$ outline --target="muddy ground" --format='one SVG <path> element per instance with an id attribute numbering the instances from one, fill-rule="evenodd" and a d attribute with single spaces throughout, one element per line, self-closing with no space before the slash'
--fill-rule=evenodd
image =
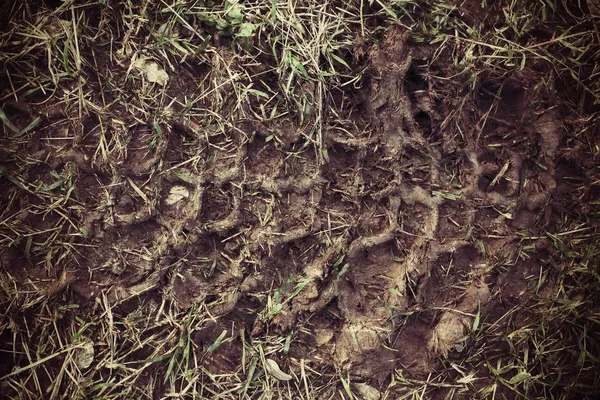
<path id="1" fill-rule="evenodd" d="M 561 93 L 544 82 L 549 68 L 543 62 L 509 74 L 484 73 L 473 90 L 451 77 L 450 54 L 433 55 L 435 48 L 410 42 L 408 30 L 396 25 L 385 32 L 377 42 L 355 44 L 352 67 L 363 72 L 360 84 L 330 91 L 320 131 L 311 115 L 290 115 L 271 120 L 247 116 L 218 123 L 203 111 L 184 114 L 183 100 L 204 95 L 209 84 L 224 87 L 222 108 L 232 107 L 227 81 L 217 82 L 219 65 L 176 64 L 164 87 L 154 83 L 151 89 L 163 96 L 160 101 L 146 93 L 126 92 L 142 86 L 144 77 L 123 58 L 114 58 L 101 46 L 93 56 L 84 54 L 84 79 L 60 88 L 54 95 L 8 96 L 9 84 L 4 85 L 2 108 L 10 120 L 21 129 L 37 117 L 41 120 L 33 130 L 17 136 L 5 126 L 0 141 L 1 274 L 13 284 L 3 288 L 5 296 L 16 288 L 29 296 L 13 298 L 11 326 L 2 332 L 3 376 L 30 363 L 23 350 L 7 347 L 13 336 L 28 337 L 29 346 L 36 349 L 36 320 L 50 298 L 58 332 L 76 318 L 94 322 L 94 316 L 110 313 L 113 344 L 98 326 L 85 328 L 97 355 L 108 354 L 115 345 L 129 350 L 120 362 L 152 359 L 167 352 L 179 339 L 166 334 L 177 322 L 167 322 L 172 315 L 204 315 L 188 335 L 202 369 L 213 375 L 234 374 L 245 363 L 243 346 L 257 340 L 271 344 L 270 356 L 286 372 L 300 377 L 300 364 L 329 376 L 341 375 L 381 391 L 399 369 L 406 378 L 423 380 L 452 363 L 462 365 L 479 324 L 528 325 L 528 310 L 511 311 L 533 299 L 551 298 L 564 265 L 551 233 L 563 232 L 568 219 L 600 200 L 600 192 L 587 172 L 599 164 L 570 129 L 572 118 L 560 106 Z M 169 360 L 151 363 L 131 384 L 141 386 L 154 382 L 151 396 L 159 398 L 169 391 L 162 381 Z M 473 370 L 477 389 L 489 384 L 490 372 Z M 149 115 L 135 107 L 146 102 L 162 106 L 161 114 Z M 235 66 L 236 58 L 224 45 L 219 51 L 221 62 Z M 441 385 L 427 398 L 443 398 L 452 388 Z M 47 371 L 60 367 L 65 360 L 60 356 L 48 362 Z M 48 371 L 36 385 L 50 385 L 52 373 Z M 100 378 L 110 368 L 97 359 Z M 83 110 L 76 99 L 82 92 L 85 99 Z M 153 340 L 166 337 L 162 349 Z M 227 337 L 216 349 L 207 349 Z M 102 90 L 114 86 L 124 91 Z"/>

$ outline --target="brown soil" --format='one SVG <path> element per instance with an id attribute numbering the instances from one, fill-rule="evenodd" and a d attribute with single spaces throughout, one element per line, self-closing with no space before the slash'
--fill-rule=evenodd
<path id="1" fill-rule="evenodd" d="M 339 119 L 344 125 L 327 124 L 322 134 L 328 158 L 323 160 L 316 146 L 307 146 L 302 125 L 295 119 L 277 122 L 240 121 L 236 126 L 204 126 L 201 118 L 166 118 L 159 138 L 152 123 L 144 124 L 124 112 L 111 117 L 112 127 L 99 124 L 107 119 L 91 114 L 77 122 L 77 109 L 50 110 L 22 102 L 2 106 L 17 125 L 24 126 L 32 115 L 44 115 L 42 125 L 25 141 L 1 136 L 0 163 L 8 169 L 28 166 L 19 172 L 30 185 L 52 185 L 58 175 L 71 180 L 74 188 L 68 199 L 77 211 L 67 219 L 55 210 L 36 207 L 44 202 L 42 194 L 23 190 L 4 176 L 0 180 L 2 218 L 17 218 L 34 233 L 34 247 L 24 239 L 0 250 L 2 269 L 21 287 L 70 300 L 84 315 L 102 302 L 111 307 L 117 319 L 132 318 L 134 313 L 166 313 L 171 307 L 187 310 L 202 305 L 213 318 L 191 336 L 198 349 L 207 349 L 225 329 L 234 337 L 201 360 L 212 373 L 231 373 L 240 366 L 244 335 L 293 334 L 288 358 L 277 359 L 284 370 L 295 369 L 295 360 L 304 359 L 312 369 L 335 366 L 355 379 L 379 388 L 387 383 L 394 368 L 403 368 L 407 376 L 424 379 L 444 362 L 460 357 L 461 339 L 468 335 L 479 309 L 483 320 L 496 318 L 531 295 L 531 281 L 543 271 L 555 273 L 552 242 L 544 233 L 557 229 L 571 200 L 586 195 L 584 166 L 599 160 L 583 160 L 569 143 L 561 110 L 548 106 L 548 94 L 538 88 L 544 74 L 527 69 L 508 77 L 489 77 L 472 97 L 437 99 L 435 93 L 443 89 L 430 75 L 450 73 L 428 62 L 429 50 L 407 44 L 407 32 L 394 27 L 378 43 L 365 50 L 363 90 L 345 93 L 353 104 Z M 176 75 L 167 88 L 172 97 L 180 90 L 191 95 L 207 71 L 198 69 Z M 71 251 L 56 259 L 51 246 L 56 235 L 69 242 Z M 446 124 L 446 117 L 457 110 L 463 110 L 458 123 Z M 75 147 L 65 148 L 60 140 L 74 135 Z M 139 359 L 149 356 L 150 348 L 138 347 Z M 15 235 L 1 226 L 2 236 Z M 279 299 L 264 295 L 272 289 Z"/>

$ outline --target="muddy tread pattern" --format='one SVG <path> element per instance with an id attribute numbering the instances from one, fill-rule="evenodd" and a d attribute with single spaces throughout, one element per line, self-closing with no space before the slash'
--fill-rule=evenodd
<path id="1" fill-rule="evenodd" d="M 113 120 L 110 138 L 98 132 L 77 131 L 79 149 L 62 153 L 47 166 L 53 149 L 44 147 L 33 153 L 42 171 L 70 169 L 90 186 L 75 193 L 76 200 L 94 211 L 82 214 L 79 221 L 87 235 L 72 256 L 66 282 L 87 299 L 107 292 L 106 302 L 119 307 L 154 294 L 182 309 L 204 302 L 211 315 L 240 322 L 234 314 L 244 296 L 262 298 L 261 306 L 252 310 L 250 332 L 260 334 L 268 321 L 281 334 L 314 321 L 331 320 L 318 329 L 338 328 L 339 333 L 314 351 L 334 357 L 336 364 L 363 378 L 377 373 L 384 378 L 412 348 L 402 346 L 398 338 L 412 328 L 410 319 L 396 316 L 428 311 L 430 331 L 422 341 L 425 362 L 414 367 L 417 373 L 432 370 L 435 356 L 446 356 L 456 340 L 464 335 L 475 311 L 490 299 L 490 275 L 490 260 L 499 260 L 508 265 L 518 262 L 515 229 L 529 229 L 542 214 L 556 185 L 557 139 L 561 134 L 551 110 L 529 125 L 525 134 L 541 136 L 542 150 L 538 161 L 547 168 L 535 177 L 544 185 L 524 186 L 525 160 L 533 155 L 510 145 L 499 151 L 484 150 L 488 139 L 481 125 L 465 126 L 459 136 L 444 125 L 431 97 L 411 98 L 405 87 L 406 74 L 413 63 L 405 32 L 392 28 L 370 52 L 364 107 L 368 118 L 351 121 L 348 133 L 328 127 L 323 138 L 330 158 L 326 163 L 299 131 L 285 134 L 285 127 L 265 126 L 244 120 L 219 130 L 184 117 L 168 120 L 161 140 L 156 141 L 151 126 L 135 125 L 127 129 Z M 284 285 L 290 279 L 306 285 L 274 316 L 260 293 Z M 435 303 L 438 310 L 422 310 L 426 298 L 442 288 L 432 287 L 428 277 L 450 270 L 469 271 L 468 275 L 447 284 L 453 287 Z M 425 134 L 414 117 L 416 112 L 427 112 L 443 140 Z M 85 150 L 114 147 L 117 141 L 126 141 L 125 150 L 106 157 Z M 24 109 L 21 113 L 44 116 L 44 123 L 69 111 Z M 477 225 L 485 210 L 489 211 L 485 233 Z M 453 157 L 457 170 L 450 173 L 443 166 Z M 177 201 L 167 201 L 174 192 L 183 193 Z M 7 153 L 18 153 L 14 143 L 7 145 Z M 65 222 L 58 232 L 73 233 Z M 358 348 L 352 343 L 357 336 L 362 342 Z M 281 135 L 280 142 L 266 138 Z M 94 194 L 86 199 L 85 189 Z"/>

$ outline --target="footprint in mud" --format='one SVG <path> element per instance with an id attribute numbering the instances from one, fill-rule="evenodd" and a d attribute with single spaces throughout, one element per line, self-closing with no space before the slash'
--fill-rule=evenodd
<path id="1" fill-rule="evenodd" d="M 225 218 L 233 211 L 233 194 L 231 188 L 225 187 L 220 187 L 209 185 L 203 190 L 202 197 L 202 204 L 199 217 L 201 222 L 204 224 L 208 224 L 216 222 Z"/>
<path id="2" fill-rule="evenodd" d="M 396 362 L 396 356 L 392 350 L 382 345 L 386 340 L 386 335 L 382 332 L 369 326 L 358 323 L 352 323 L 342 327 L 336 338 L 334 358 L 337 365 L 343 366 L 344 369 L 352 371 L 352 374 L 358 378 L 367 379 L 373 379 L 381 384 L 387 379 L 387 374 L 393 369 Z"/>
<path id="3" fill-rule="evenodd" d="M 153 167 L 157 164 L 160 159 L 168 141 L 161 139 L 152 127 L 146 126 L 139 126 L 130 130 L 130 140 L 127 146 L 127 152 L 125 164 L 127 167 L 124 173 L 128 175 L 146 176 L 152 172 Z"/>
<path id="4" fill-rule="evenodd" d="M 531 193 L 522 195 L 519 201 L 519 204 L 511 225 L 516 229 L 521 230 L 528 230 L 534 227 L 537 220 L 541 217 L 547 206 L 550 196 L 548 192 L 543 192 L 539 193 Z"/>
<path id="5" fill-rule="evenodd" d="M 442 244 L 446 240 L 450 240 L 466 236 L 470 228 L 474 212 L 464 201 L 458 200 L 445 200 L 439 207 L 439 218 L 438 229 L 436 234 Z"/>

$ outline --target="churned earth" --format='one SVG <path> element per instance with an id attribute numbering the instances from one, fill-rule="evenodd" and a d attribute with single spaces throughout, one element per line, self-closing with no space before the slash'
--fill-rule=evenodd
<path id="1" fill-rule="evenodd" d="M 419 26 L 407 22 L 426 20 L 435 6 L 408 9 L 378 2 L 370 5 L 225 3 L 141 2 L 8 2 L 0 48 L 4 54 L 0 102 L 3 126 L 0 138 L 0 338 L 2 390 L 13 398 L 439 398 L 581 398 L 598 393 L 598 301 L 597 246 L 599 138 L 594 73 L 579 68 L 588 97 L 579 101 L 548 55 L 570 50 L 557 26 L 537 21 L 524 35 L 513 38 L 526 58 L 500 68 L 481 59 L 509 56 L 448 23 L 445 42 L 419 40 Z M 468 2 L 439 8 L 446 17 L 472 27 L 512 26 L 501 9 Z M 580 21 L 579 41 L 599 19 L 574 15 Z M 455 59 L 476 51 L 470 76 Z M 584 50 L 598 58 L 597 31 Z"/>

